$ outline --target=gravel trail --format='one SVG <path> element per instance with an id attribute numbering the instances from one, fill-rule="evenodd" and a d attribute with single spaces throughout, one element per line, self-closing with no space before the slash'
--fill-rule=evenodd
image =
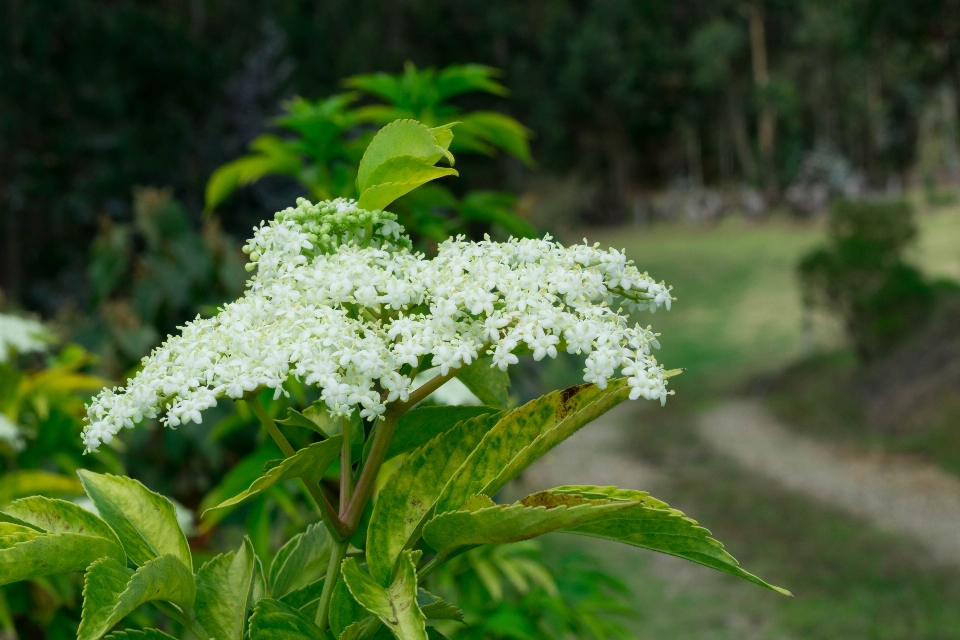
<path id="1" fill-rule="evenodd" d="M 960 479 L 933 466 L 919 463 L 898 455 L 849 452 L 793 433 L 783 426 L 756 401 L 728 401 L 701 415 L 698 426 L 701 437 L 715 450 L 731 458 L 745 468 L 795 491 L 864 519 L 880 529 L 911 538 L 927 549 L 935 561 L 960 566 Z"/>

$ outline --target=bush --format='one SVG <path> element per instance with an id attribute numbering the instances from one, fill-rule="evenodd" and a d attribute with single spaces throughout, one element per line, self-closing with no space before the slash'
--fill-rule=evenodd
<path id="1" fill-rule="evenodd" d="M 829 223 L 830 244 L 809 254 L 800 263 L 799 270 L 803 285 L 805 305 L 810 306 L 821 305 L 836 309 L 843 315 L 847 331 L 862 362 L 871 361 L 901 343 L 928 320 L 935 298 L 935 289 L 917 269 L 904 263 L 902 256 L 904 250 L 917 234 L 911 206 L 905 201 L 854 201 L 840 200 L 831 207 Z"/>

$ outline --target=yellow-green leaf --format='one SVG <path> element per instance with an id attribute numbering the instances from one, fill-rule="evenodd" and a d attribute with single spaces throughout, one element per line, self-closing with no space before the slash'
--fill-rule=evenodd
<path id="1" fill-rule="evenodd" d="M 278 552 L 271 564 L 268 574 L 268 581 L 272 595 L 278 599 L 293 591 L 309 585 L 324 574 L 331 552 L 331 539 L 323 523 L 316 523 L 309 526 L 306 531 L 291 538 Z"/>
<path id="2" fill-rule="evenodd" d="M 589 521 L 610 513 L 622 510 L 638 503 L 625 501 L 593 500 L 574 495 L 556 494 L 547 491 L 534 494 L 514 504 L 486 506 L 481 502 L 478 509 L 447 512 L 437 516 L 425 525 L 423 531 L 424 540 L 443 557 L 448 557 L 458 551 L 485 544 L 499 544 L 522 541 Z"/>
<path id="3" fill-rule="evenodd" d="M 0 507 L 4 506 L 17 499 L 29 496 L 38 495 L 49 497 L 69 497 L 83 495 L 83 488 L 79 481 L 74 478 L 37 469 L 22 469 L 4 472 L 0 478 Z"/>
<path id="4" fill-rule="evenodd" d="M 474 494 L 494 495 L 511 479 L 515 477 L 534 461 L 585 425 L 626 399 L 629 392 L 625 379 L 610 380 L 606 389 L 602 390 L 592 384 L 577 386 L 545 395 L 503 415 L 447 483 L 436 505 L 436 513 L 458 510 Z"/>
<path id="5" fill-rule="evenodd" d="M 216 640 L 242 640 L 248 610 L 252 607 L 252 600 L 254 593 L 254 581 L 256 566 L 256 556 L 249 538 L 245 538 L 239 550 L 216 556 L 201 567 L 197 575 L 196 616 L 201 625 Z"/>
<path id="6" fill-rule="evenodd" d="M 122 619 L 146 602 L 159 600 L 173 603 L 183 611 L 191 611 L 196 595 L 194 577 L 190 571 L 177 557 L 168 554 L 147 562 L 134 572 L 112 558 L 104 558 L 95 562 L 89 567 L 85 580 L 83 610 L 76 640 L 97 640 L 105 635 Z"/>
<path id="7" fill-rule="evenodd" d="M 378 496 L 368 530 L 366 550 L 371 576 L 382 586 L 388 585 L 393 577 L 395 564 L 402 551 L 410 546 L 419 534 L 422 524 L 433 511 L 433 507 L 447 481 L 461 466 L 496 421 L 500 413 L 487 413 L 462 421 L 452 428 L 442 433 L 422 447 L 412 452 L 389 478 Z"/>
<path id="8" fill-rule="evenodd" d="M 131 478 L 96 473 L 81 469 L 78 473 L 86 491 L 102 518 L 118 535 L 128 558 L 140 566 L 156 558 L 169 554 L 177 558 L 192 572 L 192 557 L 187 540 L 177 521 L 175 507 L 168 499 L 148 489 L 139 482 Z"/>
<path id="9" fill-rule="evenodd" d="M 355 559 L 349 558 L 342 564 L 342 574 L 346 584 L 356 601 L 377 618 L 400 640 L 428 640 L 425 623 L 425 617 L 417 604 L 417 575 L 411 552 L 407 551 L 400 557 L 395 578 L 388 588 L 382 587 L 358 565 Z"/>
<path id="10" fill-rule="evenodd" d="M 46 533 L 37 531 L 33 528 L 3 521 L 0 525 L 0 585 L 7 584 L 41 576 L 74 571 L 82 571 L 91 563 L 102 558 L 111 558 L 117 561 L 126 561 L 123 551 L 116 542 L 99 536 L 73 533 Z"/>

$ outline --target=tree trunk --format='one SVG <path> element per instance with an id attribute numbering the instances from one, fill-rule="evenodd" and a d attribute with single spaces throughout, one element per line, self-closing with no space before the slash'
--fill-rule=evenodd
<path id="1" fill-rule="evenodd" d="M 728 101 L 728 114 L 730 130 L 741 171 L 743 179 L 749 182 L 757 180 L 757 170 L 753 152 L 751 148 L 742 94 L 741 90 L 737 87 L 732 87 L 729 92 Z"/>
<path id="2" fill-rule="evenodd" d="M 763 0 L 754 0 L 751 7 L 749 20 L 753 77 L 759 103 L 757 127 L 758 145 L 761 163 L 762 183 L 769 198 L 776 198 L 778 189 L 774 163 L 775 157 L 775 138 L 776 110 L 769 96 L 769 78 Z"/>

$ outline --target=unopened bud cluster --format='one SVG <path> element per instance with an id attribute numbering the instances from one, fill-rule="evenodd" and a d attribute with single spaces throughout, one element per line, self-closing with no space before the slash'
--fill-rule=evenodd
<path id="1" fill-rule="evenodd" d="M 641 273 L 621 252 L 584 244 L 565 247 L 549 239 L 470 242 L 458 237 L 440 244 L 435 259 L 414 252 L 392 213 L 360 210 L 353 201 L 340 199 L 315 205 L 301 199 L 296 207 L 280 212 L 272 222 L 260 226 L 245 248 L 257 270 L 245 295 L 212 318 L 193 320 L 144 360 L 142 369 L 124 389 L 105 390 L 89 405 L 84 440 L 89 451 L 112 439 L 120 429 L 157 416 L 170 427 L 202 420 L 201 411 L 214 406 L 219 398 L 240 398 L 266 387 L 283 394 L 282 384 L 291 376 L 318 388 L 330 414 L 341 417 L 357 411 L 368 421 L 382 417 L 389 402 L 408 400 L 417 372 L 435 366 L 443 376 L 484 356 L 504 372 L 523 353 L 532 353 L 535 360 L 556 356 L 559 349 L 586 356 L 584 380 L 602 387 L 619 371 L 629 377 L 630 397 L 666 400 L 666 374 L 649 352 L 659 346 L 652 330 L 628 323 L 627 312 L 671 305 L 670 289 Z"/>

